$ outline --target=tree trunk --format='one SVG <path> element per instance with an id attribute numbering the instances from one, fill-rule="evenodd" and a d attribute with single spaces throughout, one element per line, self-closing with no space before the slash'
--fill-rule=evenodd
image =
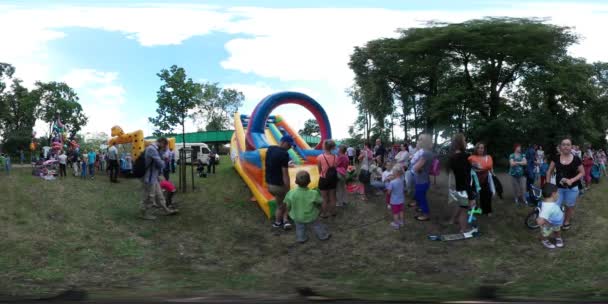
<path id="1" fill-rule="evenodd" d="M 414 119 L 414 125 L 415 135 L 415 139 L 417 139 L 418 135 L 418 111 L 415 98 L 413 95 L 412 99 L 413 101 Z"/>
<path id="2" fill-rule="evenodd" d="M 183 140 L 182 146 L 184 158 L 180 163 L 180 185 L 182 192 L 186 192 L 187 191 L 186 172 L 186 153 L 185 147 L 186 149 L 185 134 L 185 118 L 183 114 L 182 117 L 182 142 Z M 191 156 L 192 158 L 192 153 Z"/>

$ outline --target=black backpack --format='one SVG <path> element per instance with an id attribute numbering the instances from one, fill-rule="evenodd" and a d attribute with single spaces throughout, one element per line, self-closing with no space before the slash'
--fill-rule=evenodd
<path id="1" fill-rule="evenodd" d="M 134 177 L 140 178 L 144 176 L 147 168 L 145 158 L 145 151 L 144 149 L 144 153 L 140 154 L 140 155 L 135 161 L 132 169 L 132 173 Z"/>
<path id="2" fill-rule="evenodd" d="M 334 166 L 330 166 L 327 171 L 325 175 L 325 178 L 329 184 L 334 184 L 338 182 L 338 175 L 336 167 Z M 329 163 L 326 158 L 324 154 L 323 157 L 328 166 L 329 166 Z M 334 155 L 334 165 L 336 160 Z"/>

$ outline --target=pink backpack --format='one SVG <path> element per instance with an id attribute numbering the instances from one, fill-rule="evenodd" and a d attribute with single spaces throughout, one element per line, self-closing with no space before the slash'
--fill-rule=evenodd
<path id="1" fill-rule="evenodd" d="M 429 174 L 429 175 L 434 176 L 439 176 L 440 174 L 440 162 L 438 158 L 434 158 L 432 164 Z"/>

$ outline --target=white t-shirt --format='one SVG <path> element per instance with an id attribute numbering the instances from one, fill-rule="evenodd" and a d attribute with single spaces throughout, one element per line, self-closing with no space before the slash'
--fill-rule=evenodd
<path id="1" fill-rule="evenodd" d="M 347 155 L 350 157 L 354 157 L 356 152 L 354 148 L 352 147 L 348 147 L 347 150 Z"/>
<path id="2" fill-rule="evenodd" d="M 391 170 L 387 170 L 382 173 L 382 182 L 384 183 L 391 182 L 388 179 L 388 177 L 392 174 Z"/>
<path id="3" fill-rule="evenodd" d="M 116 160 L 118 159 L 118 155 L 117 148 L 114 146 L 110 146 L 112 147 L 108 148 L 108 155 L 107 155 L 109 160 Z"/>
<path id="4" fill-rule="evenodd" d="M 553 202 L 543 202 L 541 206 L 541 210 L 538 218 L 542 218 L 546 220 L 553 226 L 562 226 L 564 218 L 564 214 L 560 207 L 557 203 Z"/>
<path id="5" fill-rule="evenodd" d="M 64 165 L 67 164 L 67 155 L 63 154 L 62 154 L 58 156 L 59 163 Z"/>

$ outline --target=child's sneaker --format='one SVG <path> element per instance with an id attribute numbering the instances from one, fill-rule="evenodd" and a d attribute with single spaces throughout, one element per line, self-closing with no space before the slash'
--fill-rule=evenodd
<path id="1" fill-rule="evenodd" d="M 562 238 L 556 238 L 555 241 L 555 246 L 558 248 L 562 248 L 564 247 L 564 243 Z"/>
<path id="2" fill-rule="evenodd" d="M 289 221 L 285 221 L 283 225 L 283 229 L 286 230 L 290 230 L 292 229 L 292 225 Z"/>
<path id="3" fill-rule="evenodd" d="M 402 227 L 405 225 L 404 220 L 401 220 L 397 223 Z"/>
<path id="4" fill-rule="evenodd" d="M 543 246 L 549 249 L 554 249 L 557 247 L 548 240 L 544 240 L 541 242 L 543 245 Z"/>
<path id="5" fill-rule="evenodd" d="M 391 222 L 390 226 L 391 224 L 391 228 L 392 227 L 397 230 L 397 229 L 401 228 L 400 227 L 399 223 L 395 222 Z"/>
<path id="6" fill-rule="evenodd" d="M 273 228 L 280 228 L 284 225 L 280 222 L 274 222 L 272 225 Z"/>

